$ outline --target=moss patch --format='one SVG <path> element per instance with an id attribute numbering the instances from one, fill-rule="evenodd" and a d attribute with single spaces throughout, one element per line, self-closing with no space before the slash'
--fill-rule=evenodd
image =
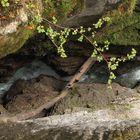
<path id="1" fill-rule="evenodd" d="M 58 20 L 60 22 L 61 22 L 65 20 L 65 19 L 73 14 L 73 12 L 75 12 L 81 9 L 81 8 L 83 4 L 83 2 L 82 2 L 83 0 L 63 0 L 59 1 L 53 0 L 49 0 L 44 2 L 46 9 L 43 11 L 45 11 L 44 13 L 44 17 L 51 19 L 54 15 Z"/>
<path id="2" fill-rule="evenodd" d="M 115 10 L 107 12 L 104 16 L 112 17 L 111 18 L 111 23 L 108 24 L 106 28 L 101 30 L 101 31 L 97 37 L 97 41 L 98 39 L 101 43 L 104 40 L 108 39 L 112 44 L 119 45 L 139 45 L 140 43 L 140 35 L 139 31 L 140 27 L 140 12 L 137 10 L 136 12 L 135 10 L 137 6 L 137 0 L 125 0 L 123 3 L 119 4 L 117 8 Z"/>
<path id="3" fill-rule="evenodd" d="M 0 36 L 0 45 L 1 43 L 0 50 L 0 58 L 1 58 L 11 53 L 15 52 L 22 47 L 25 42 L 30 36 L 32 34 L 32 30 L 25 29 L 21 28 L 18 32 L 11 34 L 10 34 L 6 36 Z"/>

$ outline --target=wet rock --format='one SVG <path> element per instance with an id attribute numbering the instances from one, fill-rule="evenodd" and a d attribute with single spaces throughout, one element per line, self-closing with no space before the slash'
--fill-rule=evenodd
<path id="1" fill-rule="evenodd" d="M 29 111 L 29 110 L 37 108 L 42 105 L 46 103 L 58 95 L 60 90 L 62 89 L 65 83 L 54 78 L 41 75 L 37 78 L 35 78 L 31 80 L 25 81 L 27 80 L 17 80 L 11 87 L 8 92 L 6 92 L 4 97 L 3 98 L 3 104 L 8 113 L 14 114 Z M 43 115 L 45 113 L 44 111 Z"/>
<path id="2" fill-rule="evenodd" d="M 10 55 L 0 60 L 0 83 L 5 83 L 10 80 L 10 79 L 18 69 L 26 65 L 27 64 L 32 62 L 34 58 L 32 57 L 27 57 L 23 56 L 23 57 L 16 55 Z"/>
<path id="3" fill-rule="evenodd" d="M 53 112 L 49 113 L 54 116 L 47 117 L 22 121 L 8 122 L 4 123 L 0 116 L 0 138 L 6 140 L 10 140 L 12 139 L 17 140 L 20 138 L 21 140 L 30 139 L 42 140 L 65 139 L 71 140 L 72 139 L 76 140 L 87 139 L 103 140 L 105 139 L 110 140 L 114 139 L 125 140 L 139 140 L 140 138 L 139 133 L 140 135 L 140 96 L 138 92 L 134 89 L 125 88 L 117 84 L 113 84 L 112 89 L 108 89 L 106 84 L 95 84 L 91 83 L 89 84 L 83 83 L 79 83 L 75 85 L 75 86 L 67 97 L 62 100 L 53 108 Z M 49 96 L 47 85 L 49 88 L 51 84 L 51 79 L 42 76 L 37 80 L 33 79 L 28 81 L 22 80 L 18 81 L 12 88 L 9 94 L 12 98 L 12 93 L 16 94 L 12 101 L 14 101 L 6 105 L 6 109 L 8 109 L 8 111 L 17 112 L 33 108 L 37 105 L 33 104 L 38 102 L 43 103 L 43 98 L 45 99 L 44 101 L 53 96 L 51 91 Z M 57 85 L 56 88 L 61 86 L 63 84 L 57 80 L 58 81 L 53 82 L 54 86 Z M 32 107 L 29 105 L 33 105 Z"/>
<path id="4" fill-rule="evenodd" d="M 121 1 L 122 0 L 108 0 L 108 3 L 111 4 L 115 4 Z"/>
<path id="5" fill-rule="evenodd" d="M 25 66 L 17 70 L 15 73 L 10 79 L 7 83 L 0 83 L 0 98 L 2 98 L 3 97 L 5 92 L 9 90 L 9 89 L 13 84 L 16 81 L 20 79 L 25 80 L 29 80 L 35 78 L 36 78 L 41 75 L 48 75 L 54 77 L 58 79 L 60 79 L 60 76 L 53 70 L 52 69 L 52 68 L 48 66 L 44 63 L 38 60 L 36 60 L 31 63 L 26 64 Z"/>
<path id="6" fill-rule="evenodd" d="M 140 80 L 140 67 L 136 67 L 138 68 L 135 68 L 129 72 L 121 75 L 122 76 L 116 77 L 118 78 L 114 81 L 116 82 L 123 86 L 131 88 L 133 88 L 137 85 L 139 84 Z"/>

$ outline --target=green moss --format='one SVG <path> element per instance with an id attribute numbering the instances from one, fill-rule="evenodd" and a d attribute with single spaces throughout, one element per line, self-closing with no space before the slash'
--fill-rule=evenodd
<path id="1" fill-rule="evenodd" d="M 111 11 L 104 15 L 105 16 L 111 17 L 111 23 L 108 24 L 106 28 L 101 30 L 101 31 L 97 37 L 97 40 L 101 42 L 102 42 L 107 39 L 113 44 L 118 45 L 139 45 L 140 43 L 140 35 L 139 31 L 140 27 L 140 13 L 138 12 L 133 12 L 136 6 L 137 2 L 137 0 L 125 0 L 124 2 L 119 5 L 118 4 L 118 8 L 112 11 Z"/>
<path id="2" fill-rule="evenodd" d="M 15 52 L 23 46 L 23 45 L 33 32 L 32 30 L 24 29 L 23 28 L 25 27 L 21 28 L 18 32 L 11 34 L 10 34 L 6 36 L 1 36 L 0 39 L 0 45 L 1 43 L 0 50 L 0 58 L 1 58 L 11 53 L 14 53 Z"/>
<path id="3" fill-rule="evenodd" d="M 124 0 L 124 5 L 126 5 L 127 11 L 128 14 L 132 14 L 134 9 L 135 9 L 136 3 L 137 5 L 137 0 Z"/>
<path id="4" fill-rule="evenodd" d="M 74 12 L 78 10 L 80 10 L 81 6 L 82 8 L 83 3 L 82 1 L 84 0 L 63 0 L 59 1 L 53 0 L 46 0 L 45 3 L 44 2 L 46 8 L 44 13 L 44 17 L 51 19 L 54 15 L 58 20 L 60 22 L 65 21 L 63 20 L 72 15 L 73 13 Z"/>
<path id="5" fill-rule="evenodd" d="M 30 36 L 34 33 L 35 27 L 37 23 L 31 20 L 33 20 L 33 19 L 29 17 L 31 16 L 33 17 L 38 14 L 42 15 L 41 14 L 43 10 L 42 5 L 42 3 L 38 1 L 34 1 L 32 0 L 25 3 L 22 1 L 13 0 L 8 2 L 10 2 L 10 3 L 9 7 L 4 8 L 1 6 L 0 5 L 0 10 L 3 11 L 1 16 L 6 18 L 4 20 L 4 23 L 2 18 L 0 19 L 1 23 L 1 27 L 5 28 L 7 25 L 11 25 L 12 21 L 14 21 L 18 22 L 17 28 L 16 32 L 7 34 L 5 35 L 0 35 L 0 58 L 1 58 L 7 55 L 15 52 L 23 46 L 23 45 Z M 19 18 L 26 13 L 27 11 L 28 17 L 28 24 L 26 21 L 26 23 Z M 27 7 L 28 6 L 31 4 L 33 7 L 34 5 L 34 9 L 30 9 L 34 15 L 31 14 Z M 23 13 L 21 12 L 26 11 Z M 9 27 L 12 28 L 12 27 L 13 26 Z M 33 2 L 33 6 L 32 4 Z"/>

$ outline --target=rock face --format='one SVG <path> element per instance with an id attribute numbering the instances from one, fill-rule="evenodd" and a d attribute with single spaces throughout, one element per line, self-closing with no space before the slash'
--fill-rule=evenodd
<path id="1" fill-rule="evenodd" d="M 102 32 L 98 37 L 100 37 L 97 39 L 101 40 L 108 39 L 112 44 L 117 45 L 131 45 L 135 46 L 140 44 L 139 39 L 140 20 L 140 8 L 139 10 L 140 5 L 139 0 L 131 0 L 128 2 L 127 0 L 117 5 L 116 9 L 113 9 L 112 12 L 107 12 L 106 16 L 112 17 L 112 23 L 104 30 Z M 125 46 L 124 48 L 126 49 Z"/>
<path id="2" fill-rule="evenodd" d="M 111 49 L 109 51 L 112 53 L 125 54 L 130 53 L 132 46 L 136 48 L 138 54 L 140 54 L 139 47 L 140 41 L 139 43 L 140 37 L 139 32 L 140 26 L 139 28 L 140 23 L 139 8 L 140 5 L 139 0 L 123 0 L 125 1 L 117 0 L 88 0 L 82 1 L 83 0 L 75 2 L 76 3 L 70 7 L 67 5 L 71 5 L 69 0 L 67 4 L 66 12 L 62 3 L 66 1 L 60 2 L 54 2 L 50 7 L 50 11 L 48 10 L 45 15 L 50 15 L 47 18 L 51 19 L 51 15 L 56 15 L 58 19 L 60 19 L 59 23 L 65 26 L 74 27 L 81 26 L 79 25 L 89 26 L 96 22 L 101 17 L 107 16 L 111 18 L 111 23 L 99 30 L 95 39 L 102 44 L 105 40 L 109 40 Z M 53 45 L 47 41 L 47 38 L 40 38 L 38 36 L 31 39 L 25 46 L 26 46 L 21 52 L 27 55 L 31 55 L 35 54 L 37 56 L 47 56 L 47 61 L 59 71 L 70 75 L 75 73 L 79 66 L 84 62 L 86 58 L 90 56 L 93 50 L 93 46 L 92 46 L 86 42 L 82 43 L 75 41 L 75 39 L 65 44 L 64 47 L 68 56 L 66 59 L 62 59 L 56 56 L 56 52 Z M 55 7 L 54 12 L 51 10 Z M 49 50 L 52 46 L 53 50 Z M 47 2 L 46 6 L 47 8 L 48 4 Z M 77 4 L 80 7 L 76 7 Z M 56 8 L 54 5 L 57 5 Z M 48 23 L 43 23 L 46 24 Z"/>
<path id="3" fill-rule="evenodd" d="M 12 139 L 17 140 L 19 139 L 24 140 L 28 140 L 32 139 L 36 140 L 40 139 L 41 140 L 52 140 L 56 139 L 65 140 L 65 139 L 70 140 L 86 140 L 84 139 L 93 140 L 139 140 L 140 138 L 140 113 L 139 115 L 140 109 L 139 111 L 140 102 L 138 101 L 132 101 L 130 104 L 132 105 L 131 109 L 127 110 L 121 109 L 120 107 L 118 111 L 114 110 L 106 109 L 108 110 L 100 110 L 93 112 L 82 111 L 75 113 L 53 116 L 40 119 L 23 121 L 15 122 L 1 123 L 0 128 L 0 138 L 3 140 L 10 140 Z"/>
<path id="4" fill-rule="evenodd" d="M 138 45 L 140 44 L 139 40 L 140 40 L 139 36 L 140 22 L 140 17 L 139 0 L 123 0 L 125 1 L 117 0 L 85 0 L 83 6 L 84 4 L 84 7 L 81 12 L 73 16 L 64 22 L 64 25 L 71 26 L 78 26 L 82 25 L 89 26 L 96 22 L 97 20 L 103 16 L 107 16 L 111 18 L 112 22 L 112 23 L 102 30 L 98 37 L 95 39 L 99 41 L 99 42 L 103 42 L 106 39 L 108 39 L 112 44 L 117 45 Z"/>
<path id="5" fill-rule="evenodd" d="M 88 83 L 80 83 L 76 84 L 74 88 L 70 92 L 67 97 L 62 100 L 53 107 L 49 112 L 49 114 L 54 116 L 52 116 L 41 118 L 22 121 L 10 120 L 9 118 L 12 113 L 17 113 L 26 111 L 39 106 L 51 99 L 55 97 L 59 94 L 60 88 L 64 83 L 51 77 L 46 77 L 42 75 L 38 78 L 26 81 L 24 80 L 18 80 L 12 87 L 7 94 L 6 98 L 11 100 L 5 106 L 5 111 L 4 108 L 0 108 L 1 115 L 0 116 L 0 139 L 5 140 L 19 140 L 17 139 L 26 140 L 34 139 L 37 140 L 51 140 L 55 139 L 66 140 L 64 139 L 73 140 L 86 140 L 84 139 L 93 140 L 140 140 L 140 100 L 139 87 L 136 89 L 131 89 L 123 87 L 117 84 L 113 83 L 112 89 L 108 89 L 106 84 Z M 26 70 L 20 68 L 21 74 L 25 74 L 25 79 L 30 78 L 29 74 L 37 75 L 30 71 L 37 67 L 37 73 L 41 68 L 43 70 L 44 66 L 42 63 L 38 62 L 38 66 L 35 61 L 34 64 L 26 66 Z M 5 122 L 7 116 L 8 118 L 9 122 Z M 21 71 L 25 70 L 25 73 Z M 10 115 L 7 113 L 11 113 Z"/>
<path id="6" fill-rule="evenodd" d="M 3 115 L 0 119 L 0 139 L 5 140 L 16 140 L 21 139 L 25 140 L 36 139 L 44 140 L 58 139 L 63 140 L 67 139 L 82 140 L 88 139 L 103 140 L 140 140 L 140 102 L 139 87 L 138 91 L 124 88 L 114 84 L 115 88 L 114 90 L 107 90 L 106 85 L 92 84 L 79 84 L 72 90 L 70 95 L 55 106 L 52 112 L 53 116 L 36 119 L 32 119 L 24 121 L 6 122 L 1 122 Z M 139 33 L 140 25 L 140 15 L 139 17 L 140 9 L 139 10 L 140 0 L 88 0 L 69 0 L 55 1 L 49 0 L 43 2 L 44 10 L 41 17 L 50 19 L 54 16 L 58 17 L 60 23 L 66 26 L 70 26 L 70 27 L 82 25 L 90 25 L 102 16 L 108 16 L 112 18 L 112 22 L 100 31 L 97 37 L 97 41 L 102 42 L 107 39 L 114 45 L 139 45 L 140 43 Z M 24 1 L 21 1 L 24 3 L 16 7 L 11 5 L 7 13 L 2 13 L 2 18 L 0 18 L 0 58 L 16 51 L 23 46 L 23 45 L 29 37 L 34 31 L 29 29 L 33 26 L 28 26 L 30 19 Z M 69 47 L 66 51 L 71 53 L 70 57 L 64 63 L 64 60 L 46 56 L 49 61 L 54 67 L 58 66 L 58 70 L 63 71 L 69 74 L 73 74 L 90 53 L 90 49 L 81 48 L 81 43 L 78 47 L 73 45 L 73 48 Z M 34 84 L 32 90 L 30 81 L 25 84 L 26 88 L 22 93 L 20 88 L 18 93 L 18 98 L 16 98 L 17 94 L 13 97 L 13 101 L 17 102 L 21 100 L 20 95 L 27 99 L 27 104 L 29 100 L 28 95 L 31 91 L 34 98 L 34 89 L 36 89 L 36 100 L 38 100 L 39 94 L 38 87 L 43 88 L 40 90 L 46 98 L 45 86 L 41 87 L 37 78 L 38 84 Z M 39 45 L 38 50 L 41 50 L 40 47 L 44 46 L 44 51 L 48 51 L 45 44 L 47 39 L 45 38 L 43 42 L 39 39 Z M 41 1 L 31 1 L 41 8 L 34 8 L 38 11 L 42 13 L 42 5 Z M 85 58 L 81 58 L 85 52 L 86 49 L 88 53 L 85 54 Z M 21 106 L 17 106 L 19 110 L 22 111 Z M 26 52 L 32 53 L 27 48 Z M 40 51 L 44 56 L 46 53 Z M 79 51 L 78 56 L 75 50 Z M 37 45 L 35 41 L 35 39 L 32 41 Z M 34 5 L 27 5 L 29 6 L 34 7 Z M 51 83 L 49 79 L 47 83 Z M 10 106 L 10 102 L 6 107 Z M 1 6 L 2 11 L 4 11 Z M 33 50 L 38 51 L 33 48 Z"/>
<path id="7" fill-rule="evenodd" d="M 0 13 L 1 11 L 0 20 L 0 58 L 1 58 L 11 53 L 15 52 L 20 48 L 23 46 L 23 45 L 31 35 L 32 34 L 34 30 L 29 28 L 28 25 L 30 21 L 29 17 L 29 13 L 26 8 L 27 4 L 26 2 L 26 5 L 24 1 L 20 1 L 19 3 L 15 3 L 15 1 L 12 2 L 10 2 L 10 6 L 6 8 L 7 7 L 4 7 L 0 6 Z M 35 9 L 40 11 L 40 15 L 41 14 L 42 8 L 41 3 L 37 1 L 34 1 L 34 5 L 38 8 L 38 7 L 41 9 Z M 27 2 L 29 1 L 25 1 Z M 35 11 L 34 13 L 36 13 Z"/>
<path id="8" fill-rule="evenodd" d="M 51 20 L 52 16 L 56 16 L 59 20 L 59 22 L 61 22 L 67 18 L 68 14 L 75 8 L 76 9 L 80 9 L 75 6 L 81 3 L 81 0 L 63 0 L 62 2 L 52 1 L 51 0 L 45 1 L 37 0 L 33 1 L 25 0 L 27 1 L 22 0 L 20 1 L 12 0 L 8 3 L 11 4 L 7 7 L 2 7 L 4 6 L 0 5 L 0 38 L 0 58 L 1 58 L 7 55 L 15 52 L 25 44 L 25 43 L 29 38 L 34 33 L 36 25 L 39 22 L 36 20 L 40 20 L 41 17 L 46 18 Z"/>
<path id="9" fill-rule="evenodd" d="M 139 25 L 140 21 L 139 10 L 139 0 L 123 0 L 125 1 L 117 0 L 73 0 L 53 1 L 49 0 L 45 2 L 38 1 L 30 2 L 27 0 L 26 3 L 22 1 L 17 4 L 14 4 L 15 1 L 11 2 L 9 7 L 7 8 L 8 10 L 4 9 L 1 5 L 0 9 L 2 12 L 0 20 L 0 30 L 1 28 L 0 35 L 0 58 L 5 56 L 16 51 L 23 46 L 23 45 L 32 33 L 33 33 L 32 26 L 27 26 L 30 25 L 30 13 L 27 9 L 27 7 L 35 9 L 31 12 L 36 16 L 40 15 L 44 18 L 50 19 L 54 16 L 58 17 L 58 22 L 66 26 L 75 26 L 84 25 L 88 26 L 97 21 L 100 17 L 105 16 L 110 16 L 113 22 L 100 32 L 101 33 L 97 36 L 97 40 L 102 43 L 102 42 L 107 39 L 113 44 L 118 45 L 140 45 L 139 38 Z M 48 23 L 44 23 L 47 27 Z M 35 27 L 34 23 L 33 24 Z"/>
<path id="10" fill-rule="evenodd" d="M 49 75 L 58 79 L 60 79 L 60 76 L 56 73 L 48 66 L 44 63 L 40 61 L 33 61 L 33 62 L 28 64 L 16 71 L 14 75 L 12 75 L 14 76 L 10 78 L 9 81 L 8 81 L 5 83 L 0 83 L 0 95 L 1 99 L 3 95 L 6 91 L 8 91 L 10 87 L 11 87 L 14 82 L 20 79 L 25 80 L 29 80 L 35 78 L 36 78 L 41 75 Z"/>
<path id="11" fill-rule="evenodd" d="M 85 0 L 83 4 L 83 9 L 77 14 L 73 16 L 64 22 L 64 25 L 69 26 L 74 26 L 87 25 L 85 26 L 91 25 L 91 24 L 96 22 L 104 13 L 106 10 L 110 10 L 113 9 L 114 6 L 119 5 L 117 4 L 121 1 L 119 0 L 111 0 L 113 1 L 109 0 L 108 1 L 106 0 Z"/>
<path id="12" fill-rule="evenodd" d="M 19 140 L 17 139 L 26 140 L 34 139 L 37 140 L 52 140 L 56 139 L 65 140 L 65 139 L 72 140 L 86 140 L 84 139 L 93 140 L 140 140 L 140 95 L 138 91 L 140 89 L 131 89 L 119 86 L 118 84 L 113 84 L 113 89 L 109 89 L 103 84 L 83 84 L 77 84 L 68 96 L 60 102 L 54 108 L 55 114 L 50 112 L 52 116 L 42 118 L 26 120 L 22 121 L 11 121 L 5 122 L 6 117 L 0 115 L 0 139 L 5 140 L 12 140 L 10 139 Z M 20 97 L 29 97 L 28 95 L 32 93 L 33 99 L 34 100 L 35 93 L 34 88 L 38 94 L 39 90 L 40 90 L 44 96 L 48 95 L 48 91 L 44 92 L 46 88 L 39 87 L 40 84 L 36 81 L 36 84 L 32 87 L 30 82 L 26 83 L 26 88 L 22 94 L 17 95 L 14 100 L 16 102 L 18 98 L 21 99 Z M 18 109 L 24 109 L 23 100 L 18 100 L 17 105 Z M 19 87 L 14 90 L 21 90 L 22 85 L 16 86 Z M 16 107 L 14 107 L 9 110 L 13 110 L 11 113 L 15 112 Z M 35 100 L 40 100 L 42 97 L 37 96 Z M 29 88 L 31 87 L 34 89 L 26 91 L 28 87 Z M 50 83 L 51 79 L 48 79 L 48 86 Z M 29 101 L 28 99 L 26 103 L 28 105 Z M 50 96 L 53 96 L 51 91 Z M 49 96 L 45 99 L 51 98 Z M 54 84 L 58 84 L 56 81 Z M 19 101 L 21 103 L 19 106 Z M 43 82 L 46 84 L 46 81 Z M 33 102 L 35 103 L 39 101 Z M 60 85 L 57 86 L 60 87 Z"/>

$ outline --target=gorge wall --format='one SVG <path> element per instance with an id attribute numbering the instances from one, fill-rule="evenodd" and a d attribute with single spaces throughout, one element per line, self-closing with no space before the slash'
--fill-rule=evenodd
<path id="1" fill-rule="evenodd" d="M 119 0 L 75 0 L 49 1 L 43 2 L 41 0 L 35 1 L 26 1 L 22 0 L 18 3 L 14 0 L 10 0 L 9 3 L 10 3 L 9 7 L 3 7 L 1 4 L 0 9 L 1 13 L 0 18 L 0 30 L 1 28 L 0 35 L 0 58 L 5 56 L 16 51 L 23 46 L 28 39 L 33 34 L 35 34 L 35 28 L 36 24 L 33 19 L 38 17 L 36 16 L 42 16 L 40 17 L 50 19 L 55 15 L 60 24 L 71 27 L 82 25 L 91 25 L 94 21 L 94 23 L 103 16 L 107 16 L 111 17 L 112 22 L 103 29 L 97 37 L 97 41 L 101 42 L 105 39 L 108 39 L 112 44 L 117 45 L 140 45 L 140 38 L 139 34 L 140 26 L 140 13 L 139 15 L 140 10 L 139 8 L 140 4 L 140 0 L 123 0 L 125 1 Z"/>

